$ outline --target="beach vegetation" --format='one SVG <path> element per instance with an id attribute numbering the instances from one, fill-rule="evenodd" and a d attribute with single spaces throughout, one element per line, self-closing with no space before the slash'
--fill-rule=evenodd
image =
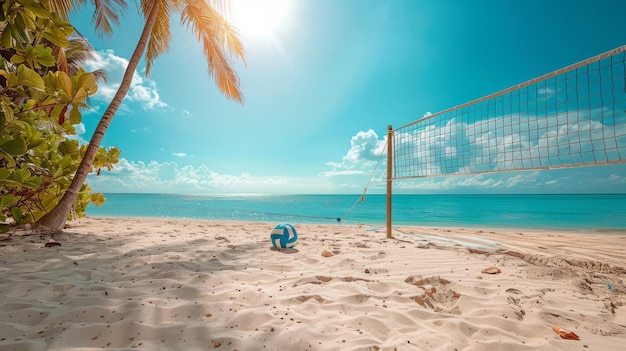
<path id="1" fill-rule="evenodd" d="M 173 12 L 179 12 L 181 24 L 195 34 L 197 39 L 203 46 L 203 52 L 207 60 L 209 76 L 213 77 L 218 88 L 227 98 L 243 103 L 243 97 L 238 76 L 231 65 L 230 58 L 232 57 L 244 59 L 244 50 L 234 27 L 227 22 L 220 13 L 226 6 L 226 1 L 210 0 L 142 0 L 137 2 L 140 12 L 145 18 L 144 26 L 137 44 L 127 66 L 120 85 L 116 93 L 101 118 L 98 124 L 69 187 L 57 205 L 49 212 L 37 221 L 39 225 L 54 231 L 61 230 L 76 204 L 76 200 L 89 173 L 93 168 L 104 135 L 123 100 L 130 88 L 133 76 L 144 53 L 146 62 L 146 76 L 150 75 L 151 68 L 156 58 L 167 51 L 171 40 L 170 21 Z M 78 0 L 52 0 L 51 4 L 58 13 L 66 17 L 73 8 L 89 2 L 95 7 L 94 20 L 97 29 L 105 34 L 111 31 L 111 24 L 118 22 L 118 17 L 126 6 L 125 0 L 96 1 Z"/>
<path id="2" fill-rule="evenodd" d="M 56 206 L 62 196 L 69 187 L 86 149 L 77 139 L 75 127 L 82 119 L 81 109 L 87 108 L 87 98 L 97 92 L 97 77 L 104 77 L 103 72 L 92 73 L 83 71 L 81 64 L 88 56 L 88 47 L 84 38 L 74 35 L 72 24 L 51 13 L 49 0 L 9 0 L 2 4 L 0 17 L 0 232 L 10 229 L 10 223 L 19 225 L 35 222 Z M 72 215 L 81 217 L 89 203 L 100 205 L 105 201 L 103 194 L 91 193 L 89 185 L 83 184 L 77 191 L 76 202 Z M 94 170 L 99 173 L 99 168 L 110 168 L 117 162 L 120 152 L 115 148 L 105 149 L 100 147 Z"/>

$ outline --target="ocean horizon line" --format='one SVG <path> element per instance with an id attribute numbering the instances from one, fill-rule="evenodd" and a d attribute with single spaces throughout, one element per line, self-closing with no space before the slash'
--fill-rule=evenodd
<path id="1" fill-rule="evenodd" d="M 99 192 L 105 195 L 108 194 L 126 194 L 149 195 L 165 195 L 188 196 L 293 196 L 361 196 L 363 193 L 204 193 L 150 192 Z M 393 193 L 392 196 L 477 196 L 481 195 L 492 196 L 507 196 L 511 195 L 532 196 L 567 195 L 626 195 L 626 192 L 618 192 L 612 193 L 604 192 L 556 193 L 518 193 L 514 192 L 508 193 L 487 193 Z M 386 196 L 386 193 L 366 193 L 365 196 Z"/>
<path id="2" fill-rule="evenodd" d="M 418 226 L 494 228 L 531 228 L 558 230 L 597 230 L 626 229 L 626 195 L 621 194 L 438 194 L 402 195 L 392 196 L 392 223 L 396 226 Z M 137 217 L 144 218 L 165 217 L 169 218 L 274 222 L 289 222 L 327 224 L 340 222 L 344 224 L 385 225 L 387 218 L 387 199 L 385 195 L 366 195 L 363 200 L 359 195 L 316 194 L 251 196 L 245 195 L 204 195 L 125 193 L 105 193 L 107 200 L 101 207 L 88 206 L 86 215 L 121 217 Z"/>

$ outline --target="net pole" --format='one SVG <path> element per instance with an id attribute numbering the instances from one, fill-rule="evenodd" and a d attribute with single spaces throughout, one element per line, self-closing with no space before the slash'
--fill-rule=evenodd
<path id="1" fill-rule="evenodd" d="M 392 180 L 393 174 L 392 170 L 393 164 L 393 130 L 392 125 L 388 125 L 387 152 L 388 152 L 387 163 L 387 173 L 386 196 L 386 238 L 392 238 Z"/>

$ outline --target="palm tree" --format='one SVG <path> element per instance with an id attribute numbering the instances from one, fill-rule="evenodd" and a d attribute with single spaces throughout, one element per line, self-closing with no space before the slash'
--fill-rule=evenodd
<path id="1" fill-rule="evenodd" d="M 69 74 L 75 74 L 81 68 L 83 68 L 86 62 L 93 58 L 96 53 L 95 49 L 90 45 L 86 38 L 75 29 L 74 32 L 69 39 L 69 45 L 67 48 L 53 47 L 53 54 L 56 59 L 58 68 L 63 71 Z M 90 72 L 99 81 L 107 82 L 107 76 L 105 71 L 101 69 Z"/>
<path id="2" fill-rule="evenodd" d="M 229 55 L 233 55 L 245 61 L 243 47 L 234 28 L 228 24 L 217 10 L 225 1 L 193 0 L 140 0 L 140 8 L 146 19 L 143 30 L 137 45 L 130 59 L 119 88 L 100 120 L 70 186 L 54 209 L 40 219 L 37 224 L 50 230 L 61 231 L 75 204 L 79 192 L 92 168 L 93 162 L 104 135 L 130 87 L 133 75 L 145 50 L 146 52 L 146 74 L 149 75 L 153 62 L 159 55 L 167 51 L 170 39 L 170 16 L 173 11 L 179 11 L 182 24 L 193 30 L 197 38 L 203 45 L 203 50 L 208 62 L 209 75 L 213 76 L 219 89 L 230 99 L 243 103 L 243 98 L 240 88 L 238 76 L 229 63 Z M 125 7 L 125 0 L 92 0 L 96 10 L 94 17 L 96 27 L 101 28 L 105 33 L 111 29 L 111 20 L 115 23 L 117 14 L 114 10 L 114 6 Z M 66 17 L 72 9 L 88 0 L 53 0 L 51 3 L 56 12 Z"/>

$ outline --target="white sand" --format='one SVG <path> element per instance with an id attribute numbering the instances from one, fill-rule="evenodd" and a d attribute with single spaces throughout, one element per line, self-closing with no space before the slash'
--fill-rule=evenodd
<path id="1" fill-rule="evenodd" d="M 79 350 L 103 349 L 188 350 L 624 350 L 626 343 L 626 234 L 609 235 L 432 228 L 397 228 L 392 239 L 386 239 L 384 231 L 358 226 L 295 224 L 300 237 L 296 249 L 281 251 L 273 250 L 268 237 L 274 223 L 216 222 L 149 219 L 87 218 L 71 223 L 66 235 L 55 238 L 62 246 L 44 247 L 47 239 L 36 235 L 16 235 L 0 242 L 0 350 Z M 564 340 L 551 329 L 553 325 L 575 332 L 581 340 Z M 501 269 L 499 274 L 480 273 L 490 265 Z M 323 250 L 333 253 L 333 257 L 322 257 Z"/>

